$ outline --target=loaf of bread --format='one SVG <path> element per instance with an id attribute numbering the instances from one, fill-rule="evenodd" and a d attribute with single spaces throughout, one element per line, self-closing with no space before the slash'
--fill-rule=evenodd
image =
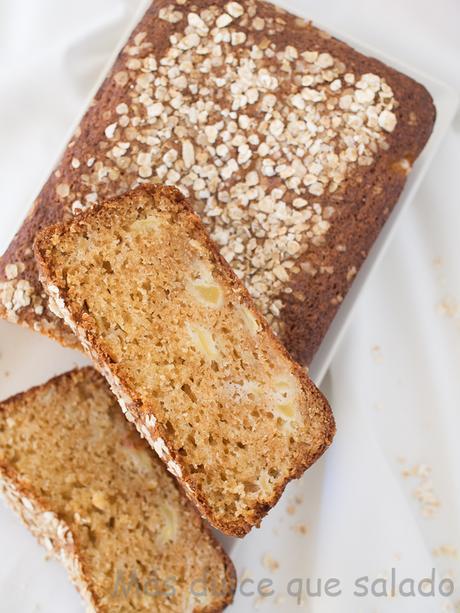
<path id="1" fill-rule="evenodd" d="M 334 423 L 328 404 L 301 367 L 292 360 L 256 309 L 250 296 L 207 235 L 200 220 L 177 188 L 145 185 L 104 204 L 96 206 L 67 223 L 49 227 L 37 236 L 35 253 L 43 283 L 52 300 L 56 313 L 63 317 L 110 384 L 126 414 L 182 483 L 187 493 L 210 523 L 227 534 L 241 537 L 262 518 L 279 497 L 288 481 L 298 476 L 321 455 L 333 438 Z"/>
<path id="2" fill-rule="evenodd" d="M 42 227 L 76 215 L 96 202 L 112 197 L 154 177 L 177 186 L 196 201 L 196 208 L 221 252 L 244 282 L 266 318 L 297 360 L 309 364 L 339 306 L 403 188 L 408 173 L 432 130 L 435 111 L 430 95 L 421 85 L 274 5 L 257 0 L 154 0 L 119 56 L 30 213 L 0 263 L 0 314 L 70 344 L 76 341 L 47 307 L 47 299 L 40 286 L 31 248 L 35 234 Z"/>
<path id="3" fill-rule="evenodd" d="M 99 613 L 202 612 L 220 611 L 231 601 L 235 585 L 235 576 L 232 564 L 177 485 L 135 430 L 122 416 L 116 400 L 102 377 L 91 367 L 67 373 L 0 404 L 0 489 L 8 502 L 42 545 L 62 561 L 91 611 Z"/>

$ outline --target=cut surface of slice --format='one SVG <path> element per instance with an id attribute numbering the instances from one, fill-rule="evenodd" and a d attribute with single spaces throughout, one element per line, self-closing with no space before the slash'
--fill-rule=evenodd
<path id="1" fill-rule="evenodd" d="M 220 611 L 231 601 L 234 588 L 234 571 L 231 562 L 161 462 L 122 415 L 117 402 L 103 377 L 90 367 L 67 373 L 0 404 L 0 489 L 26 525 L 44 546 L 64 563 L 71 578 L 88 603 L 92 612 L 109 613 Z M 193 589 L 194 581 L 206 581 L 206 577 L 214 579 L 200 586 L 201 596 Z"/>
<path id="2" fill-rule="evenodd" d="M 186 491 L 213 526 L 229 534 L 243 536 L 274 504 L 289 480 L 298 476 L 321 455 L 333 438 L 334 424 L 329 405 L 302 369 L 288 354 L 255 307 L 246 289 L 219 254 L 188 202 L 176 188 L 154 185 L 142 187 L 90 210 L 71 222 L 44 230 L 35 245 L 43 283 L 56 310 L 68 323 L 115 391 L 127 416 L 167 463 L 170 470 L 183 482 Z"/>

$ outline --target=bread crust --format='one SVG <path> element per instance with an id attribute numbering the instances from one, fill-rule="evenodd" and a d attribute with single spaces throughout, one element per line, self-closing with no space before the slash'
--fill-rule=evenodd
<path id="1" fill-rule="evenodd" d="M 33 491 L 31 487 L 22 483 L 16 472 L 7 466 L 0 464 L 0 491 L 8 505 L 20 518 L 23 525 L 29 529 L 40 545 L 44 546 L 52 555 L 60 560 L 66 569 L 70 579 L 89 606 L 88 610 L 97 613 L 109 613 L 105 607 L 99 606 L 97 595 L 91 590 L 91 582 L 85 566 L 84 557 L 81 553 L 76 537 L 63 519 L 58 517 Z M 46 523 L 43 518 L 47 518 Z"/>
<path id="2" fill-rule="evenodd" d="M 123 197 L 134 202 L 139 195 L 158 196 L 169 199 L 183 207 L 189 220 L 193 223 L 200 239 L 225 275 L 229 285 L 237 291 L 241 300 L 251 312 L 262 330 L 268 337 L 273 349 L 289 361 L 294 375 L 300 380 L 305 395 L 312 398 L 315 414 L 311 419 L 317 419 L 322 427 L 322 442 L 313 454 L 310 448 L 296 457 L 285 480 L 274 490 L 272 497 L 256 508 L 251 522 L 229 518 L 223 521 L 214 515 L 213 510 L 202 496 L 193 488 L 185 474 L 185 464 L 180 454 L 174 452 L 173 441 L 163 426 L 156 419 L 153 406 L 147 406 L 131 383 L 124 378 L 92 329 L 89 316 L 69 298 L 67 288 L 61 286 L 53 263 L 50 244 L 67 232 L 75 232 L 96 215 L 110 215 L 110 210 L 118 208 L 120 198 L 115 198 L 94 207 L 66 224 L 58 224 L 47 228 L 38 235 L 35 244 L 35 255 L 43 285 L 54 303 L 54 307 L 74 333 L 100 372 L 106 377 L 126 416 L 166 463 L 168 468 L 181 482 L 186 493 L 203 515 L 214 527 L 231 536 L 242 537 L 254 526 L 258 526 L 265 515 L 277 502 L 289 481 L 298 477 L 321 456 L 331 443 L 335 432 L 335 422 L 328 402 L 307 376 L 306 371 L 292 359 L 288 352 L 259 313 L 247 291 L 206 233 L 192 206 L 178 189 L 168 186 L 142 185 Z"/>
<path id="3" fill-rule="evenodd" d="M 302 268 L 306 255 L 298 259 L 300 272 L 292 274 L 287 285 L 274 300 L 283 304 L 279 318 L 281 339 L 294 357 L 304 365 L 309 365 L 339 307 L 375 240 L 397 201 L 405 183 L 407 171 L 421 152 L 432 130 L 435 118 L 435 109 L 430 95 L 423 86 L 377 60 L 363 55 L 310 25 L 300 27 L 296 17 L 260 1 L 257 6 L 261 17 L 276 16 L 286 21 L 285 30 L 272 36 L 280 49 L 290 43 L 300 49 L 315 49 L 331 54 L 357 74 L 376 73 L 386 80 L 398 101 L 396 130 L 387 135 L 388 149 L 381 152 L 371 166 L 356 166 L 337 193 L 316 198 L 321 205 L 333 204 L 336 209 L 334 220 L 323 245 L 308 250 L 309 273 Z M 81 177 L 87 171 L 72 168 L 71 162 L 74 156 L 84 161 L 97 153 L 106 126 L 117 118 L 115 107 L 126 100 L 131 83 L 119 88 L 114 87 L 113 76 L 124 69 L 124 55 L 120 54 L 110 74 L 104 82 L 57 167 L 43 188 L 27 218 L 0 262 L 0 280 L 6 283 L 5 266 L 20 262 L 26 267 L 16 278 L 28 282 L 29 302 L 14 312 L 0 303 L 0 315 L 37 330 L 67 345 L 76 346 L 75 339 L 58 318 L 48 309 L 31 250 L 34 237 L 41 228 L 71 216 L 68 200 L 57 193 L 58 185 L 63 183 L 78 191 L 84 184 Z M 153 2 L 128 42 L 128 47 L 133 45 L 136 35 L 144 32 L 158 55 L 168 46 L 168 38 L 175 28 L 158 17 L 161 10 L 173 3 L 168 0 L 158 0 Z M 99 197 L 104 199 L 119 194 L 131 186 L 136 177 L 126 172 L 120 178 L 100 187 Z M 212 5 L 225 6 L 224 0 L 195 0 L 193 4 L 197 11 Z M 187 9 L 174 5 L 179 12 Z M 256 33 L 261 40 L 265 35 Z"/>
<path id="4" fill-rule="evenodd" d="M 33 485 L 23 481 L 17 471 L 5 463 L 0 463 L 0 492 L 11 509 L 18 514 L 25 527 L 29 529 L 38 542 L 63 563 L 71 580 L 88 606 L 88 611 L 96 613 L 110 613 L 109 608 L 100 601 L 94 589 L 82 546 L 78 540 L 78 534 L 72 532 L 65 519 L 55 512 L 34 490 Z M 236 586 L 236 571 L 228 555 L 196 511 L 183 494 L 181 503 L 195 515 L 202 535 L 217 551 L 224 566 L 226 593 L 205 608 L 194 609 L 194 613 L 218 613 L 227 607 L 232 601 Z M 11 410 L 14 412 L 14 406 L 26 399 L 32 394 L 46 390 L 55 383 L 65 381 L 69 386 L 73 386 L 76 380 L 83 379 L 98 382 L 103 378 L 91 365 L 70 371 L 52 378 L 47 382 L 15 395 L 0 403 L 0 412 Z"/>

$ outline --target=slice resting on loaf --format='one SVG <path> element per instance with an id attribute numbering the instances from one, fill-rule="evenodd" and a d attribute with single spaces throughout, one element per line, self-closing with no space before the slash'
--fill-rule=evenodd
<path id="1" fill-rule="evenodd" d="M 76 345 L 76 339 L 49 310 L 30 246 L 41 228 L 68 219 L 94 204 L 123 193 L 137 183 L 155 178 L 177 186 L 195 199 L 196 209 L 222 253 L 241 277 L 263 313 L 293 356 L 303 364 L 310 364 L 369 252 L 396 203 L 411 170 L 433 129 L 436 112 L 430 93 L 411 78 L 362 53 L 274 3 L 255 0 L 153 0 L 129 38 L 34 203 L 32 209 L 0 261 L 0 317 L 25 325 L 65 344 Z M 308 15 L 309 2 L 297 2 L 298 10 Z"/>
<path id="2" fill-rule="evenodd" d="M 231 535 L 242 536 L 252 528 L 275 503 L 289 480 L 298 476 L 321 455 L 333 439 L 334 423 L 329 405 L 299 365 L 292 360 L 255 307 L 247 291 L 218 252 L 189 203 L 176 187 L 144 186 L 93 208 L 67 223 L 44 229 L 34 246 L 43 284 L 57 313 L 63 317 L 108 380 L 125 413 L 182 482 L 186 492 L 213 526 Z"/>
<path id="3" fill-rule="evenodd" d="M 63 561 L 71 578 L 87 601 L 90 612 L 107 613 L 219 611 L 231 601 L 235 585 L 232 564 L 170 475 L 133 428 L 124 418 L 103 377 L 90 367 L 67 373 L 0 404 L 0 490 L 38 540 Z"/>

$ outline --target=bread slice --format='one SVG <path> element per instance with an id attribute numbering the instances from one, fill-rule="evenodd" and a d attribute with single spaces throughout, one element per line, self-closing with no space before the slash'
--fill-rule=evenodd
<path id="1" fill-rule="evenodd" d="M 229 535 L 242 536 L 251 529 L 277 500 L 289 480 L 298 476 L 324 452 L 334 434 L 334 421 L 326 400 L 285 350 L 255 308 L 249 294 L 211 242 L 198 217 L 177 188 L 152 185 L 142 187 L 88 211 L 69 223 L 47 228 L 36 240 L 36 255 L 44 285 L 53 302 L 109 382 L 126 415 L 168 465 L 169 470 L 181 480 L 188 494 L 211 524 Z"/>
<path id="2" fill-rule="evenodd" d="M 0 404 L 0 488 L 9 503 L 40 542 L 62 561 L 92 611 L 103 613 L 218 611 L 231 601 L 235 585 L 234 569 L 229 559 L 161 463 L 122 416 L 116 401 L 103 378 L 91 367 L 67 373 Z"/>

